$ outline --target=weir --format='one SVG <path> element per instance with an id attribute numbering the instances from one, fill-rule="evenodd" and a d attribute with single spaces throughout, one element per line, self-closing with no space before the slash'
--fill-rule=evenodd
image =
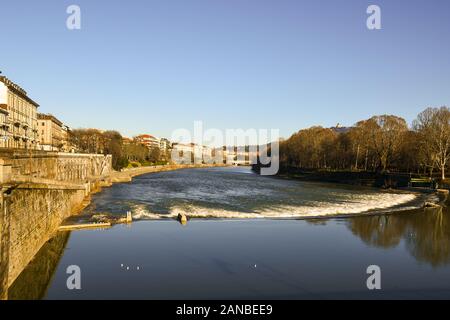
<path id="1" fill-rule="evenodd" d="M 0 156 L 0 299 L 8 299 L 8 289 L 39 250 L 56 232 L 63 220 L 81 210 L 86 198 L 93 192 L 104 186 L 110 186 L 112 168 L 111 156 L 87 154 L 62 153 L 19 150 L 1 150 Z"/>

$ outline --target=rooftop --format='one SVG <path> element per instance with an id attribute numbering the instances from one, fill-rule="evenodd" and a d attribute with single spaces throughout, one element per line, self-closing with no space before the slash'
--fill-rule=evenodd
<path id="1" fill-rule="evenodd" d="M 63 124 L 61 121 L 51 114 L 47 114 L 39 113 L 37 115 L 38 120 L 50 120 L 59 125 L 60 126 L 64 125 Z"/>
<path id="2" fill-rule="evenodd" d="M 26 91 L 18 85 L 13 82 L 5 76 L 0 76 L 0 82 L 4 84 L 9 90 L 20 96 L 27 101 L 37 107 L 39 107 L 39 105 L 34 101 L 30 98 L 28 96 Z"/>
<path id="3" fill-rule="evenodd" d="M 142 134 L 135 137 L 138 138 L 150 138 L 157 139 L 153 136 L 148 134 Z"/>

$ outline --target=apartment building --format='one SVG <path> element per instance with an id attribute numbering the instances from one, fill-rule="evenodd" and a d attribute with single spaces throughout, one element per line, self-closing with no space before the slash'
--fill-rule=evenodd
<path id="1" fill-rule="evenodd" d="M 46 114 L 38 113 L 37 117 L 38 119 L 39 149 L 47 151 L 62 151 L 66 143 L 67 145 L 67 138 L 63 137 L 67 134 L 64 129 L 63 123 L 58 119 L 54 116 L 50 114 Z"/>
<path id="2" fill-rule="evenodd" d="M 177 164 L 190 164 L 194 163 L 195 144 L 191 143 L 187 144 L 177 143 L 173 143 L 172 146 L 172 161 Z"/>
<path id="3" fill-rule="evenodd" d="M 168 152 L 171 147 L 170 141 L 169 140 L 165 138 L 161 138 L 160 141 L 160 148 L 162 152 Z"/>
<path id="4" fill-rule="evenodd" d="M 62 128 L 62 149 L 59 151 L 75 153 L 76 148 L 75 144 L 74 146 L 71 140 L 71 130 L 67 125 L 63 125 Z"/>
<path id="5" fill-rule="evenodd" d="M 141 134 L 143 135 L 139 135 L 134 138 L 136 142 L 140 143 L 148 147 L 149 149 L 154 148 L 160 148 L 160 139 L 148 134 Z"/>
<path id="6" fill-rule="evenodd" d="M 28 96 L 26 91 L 16 84 L 4 76 L 0 76 L 0 148 L 9 148 L 36 149 L 38 143 L 37 120 L 37 108 L 40 106 Z"/>

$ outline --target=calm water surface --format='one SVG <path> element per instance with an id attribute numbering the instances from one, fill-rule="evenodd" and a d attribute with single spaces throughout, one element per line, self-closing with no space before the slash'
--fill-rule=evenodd
<path id="1" fill-rule="evenodd" d="M 435 209 L 344 218 L 325 217 L 329 214 L 357 213 L 364 207 L 370 210 L 396 210 L 402 207 L 414 207 L 421 196 L 405 193 L 386 193 L 371 189 L 363 190 L 261 177 L 252 174 L 246 169 L 209 169 L 161 173 L 139 177 L 133 183 L 116 185 L 95 196 L 88 211 L 123 214 L 126 209 L 132 210 L 134 217 L 141 220 L 129 226 L 119 225 L 107 230 L 88 230 L 59 234 L 48 242 L 14 284 L 9 293 L 10 298 L 81 299 L 119 298 L 132 299 L 214 299 L 383 298 L 450 298 L 450 212 Z M 382 273 L 382 290 L 374 292 L 366 288 L 366 267 L 374 264 L 380 266 Z M 69 291 L 66 286 L 66 268 L 71 265 L 79 265 L 82 272 L 82 291 Z M 184 226 L 173 220 L 163 218 L 174 215 L 179 211 L 201 216 L 231 217 L 235 219 L 192 219 Z M 304 219 L 256 219 L 262 217 L 299 217 Z M 305 219 L 316 215 L 325 216 L 319 219 Z"/>

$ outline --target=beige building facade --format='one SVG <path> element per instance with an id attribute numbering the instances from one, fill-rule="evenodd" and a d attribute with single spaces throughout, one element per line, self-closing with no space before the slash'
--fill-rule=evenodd
<path id="1" fill-rule="evenodd" d="M 63 123 L 54 116 L 50 114 L 44 114 L 38 113 L 38 123 L 39 145 L 39 149 L 47 151 L 62 151 L 67 143 L 67 133 L 64 128 Z"/>
<path id="2" fill-rule="evenodd" d="M 25 90 L 4 76 L 0 76 L 0 148 L 36 149 L 38 143 L 37 120 L 37 108 L 40 106 L 30 98 L 28 96 Z"/>
<path id="3" fill-rule="evenodd" d="M 74 153 L 76 151 L 76 147 L 73 143 L 71 137 L 71 130 L 69 126 L 65 125 L 63 125 L 62 128 L 62 145 L 63 143 L 62 150 L 59 151 Z"/>

